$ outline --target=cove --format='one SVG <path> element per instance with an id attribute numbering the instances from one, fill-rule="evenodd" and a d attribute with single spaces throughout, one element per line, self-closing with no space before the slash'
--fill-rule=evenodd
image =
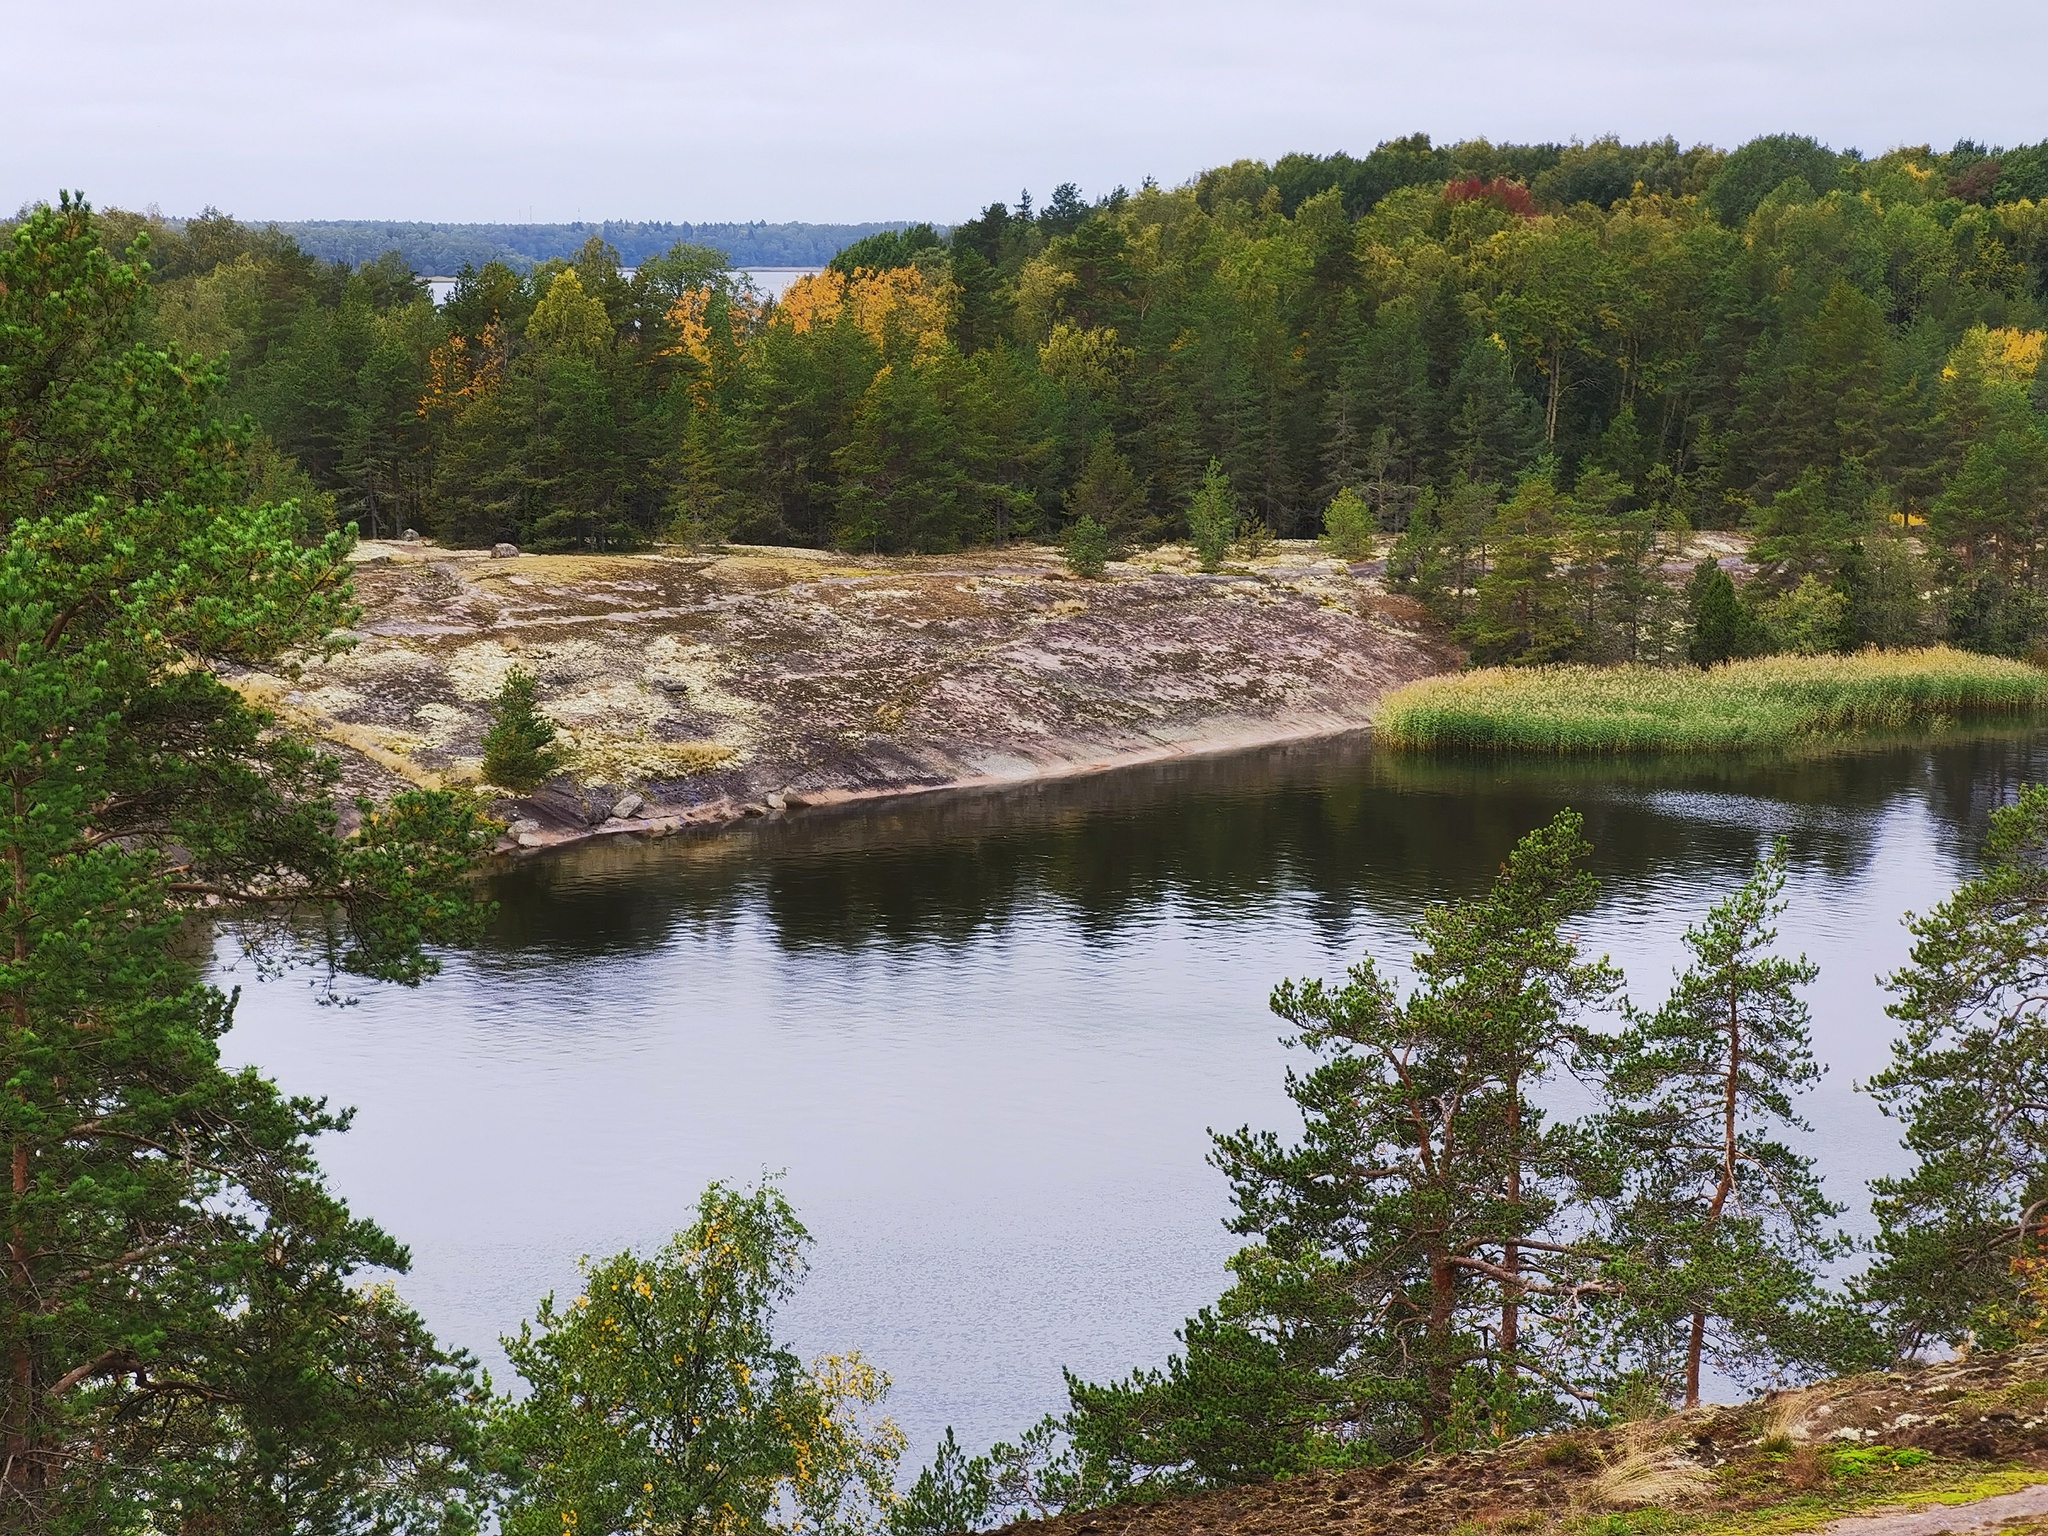
<path id="1" fill-rule="evenodd" d="M 777 1172 L 817 1240 L 813 1274 L 785 1321 L 804 1353 L 857 1346 L 895 1376 L 891 1407 L 922 1456 L 945 1424 L 978 1447 L 1064 1405 L 1061 1367 L 1100 1379 L 1164 1358 L 1180 1320 L 1221 1291 L 1228 1194 L 1205 1160 L 1208 1127 L 1289 1126 L 1282 1029 L 1263 1001 L 1281 977 L 1336 974 L 1365 952 L 1398 962 L 1420 906 L 1482 887 L 1513 840 L 1566 804 L 1584 812 L 1604 899 L 1580 936 L 1625 969 L 1635 1001 L 1652 1006 L 1667 986 L 1683 933 L 1778 834 L 1793 855 L 1783 942 L 1822 966 L 1810 998 L 1826 1080 L 1804 1103 L 1830 1189 L 1861 1226 L 1867 1178 L 1902 1166 L 1894 1128 L 1852 1086 L 1885 1061 L 1892 1030 L 1876 978 L 1905 959 L 1901 913 L 1933 904 L 1971 867 L 1988 810 L 2048 770 L 2048 734 L 2020 732 L 1784 762 L 1556 765 L 1398 759 L 1356 737 L 995 791 L 936 793 L 647 843 L 610 842 L 501 868 L 490 880 L 500 912 L 487 942 L 420 989 L 359 987 L 352 1008 L 320 1008 L 303 975 L 263 981 L 222 942 L 215 979 L 246 988 L 227 1052 L 300 1091 L 359 1107 L 354 1129 L 320 1148 L 337 1189 L 412 1247 L 416 1265 L 401 1287 L 443 1336 L 502 1366 L 496 1345 L 550 1288 L 573 1295 L 576 1256 L 656 1244 L 685 1221 L 704 1182 Z"/>

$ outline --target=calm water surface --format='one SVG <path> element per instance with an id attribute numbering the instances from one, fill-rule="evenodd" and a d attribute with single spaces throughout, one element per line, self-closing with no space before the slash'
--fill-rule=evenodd
<path id="1" fill-rule="evenodd" d="M 1851 1086 L 1883 1062 L 1891 1030 L 1874 977 L 1903 961 L 1902 911 L 1936 901 L 1972 863 L 1987 810 L 2048 769 L 2048 737 L 2035 735 L 1893 750 L 1817 763 L 1701 771 L 1404 764 L 1352 742 L 1177 764 L 994 794 L 951 794 L 635 846 L 620 842 L 526 863 L 494 879 L 501 914 L 488 943 L 418 991 L 369 987 L 349 1009 L 318 1008 L 302 978 L 265 983 L 221 961 L 248 989 L 228 1053 L 259 1064 L 289 1088 L 360 1107 L 354 1129 L 322 1147 L 336 1186 L 412 1246 L 416 1265 L 402 1287 L 443 1335 L 499 1362 L 495 1343 L 551 1288 L 574 1290 L 574 1257 L 657 1243 L 686 1219 L 703 1184 L 778 1171 L 817 1241 L 813 1274 L 787 1319 L 804 1352 L 859 1346 L 896 1377 L 892 1407 L 922 1450 L 947 1423 L 977 1445 L 1062 1405 L 1061 1366 L 1101 1378 L 1164 1357 L 1180 1319 L 1219 1293 L 1227 1192 L 1205 1160 L 1208 1129 L 1293 1122 L 1280 1082 L 1289 1056 L 1263 1000 L 1279 977 L 1335 973 L 1366 951 L 1398 961 L 1420 905 L 1480 888 L 1514 839 L 1567 803 L 1584 811 L 1605 896 L 1583 936 L 1625 968 L 1637 1002 L 1657 1000 L 1679 955 L 1678 936 L 1781 833 L 1794 853 L 1785 939 L 1823 967 L 1811 1000 L 1828 1077 L 1808 1102 L 1816 1152 L 1838 1197 L 1861 1209 L 1864 1179 L 1901 1165 L 1892 1127 Z"/>

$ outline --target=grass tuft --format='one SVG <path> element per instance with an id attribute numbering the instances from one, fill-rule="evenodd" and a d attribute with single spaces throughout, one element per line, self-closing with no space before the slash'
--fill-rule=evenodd
<path id="1" fill-rule="evenodd" d="M 1781 656 L 1731 662 L 1711 669 L 1569 666 L 1486 669 L 1427 679 L 1395 691 L 1381 702 L 1374 722 L 1380 742 L 1404 750 L 1454 749 L 1548 755 L 1649 753 L 1706 754 L 1829 745 L 1863 735 L 1940 729 L 1968 717 L 2024 716 L 2048 705 L 2048 674 L 2022 662 L 1938 647 L 1843 656 Z"/>
<path id="2" fill-rule="evenodd" d="M 1589 1502 L 1598 1509 L 1631 1509 L 1680 1503 L 1703 1494 L 1712 1487 L 1712 1475 L 1702 1466 L 1674 1450 L 1667 1448 L 1634 1451 L 1593 1478 L 1587 1492 Z"/>

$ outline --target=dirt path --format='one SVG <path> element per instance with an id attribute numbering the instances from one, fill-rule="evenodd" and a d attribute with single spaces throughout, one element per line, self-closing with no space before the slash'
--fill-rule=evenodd
<path id="1" fill-rule="evenodd" d="M 1839 1519 L 1823 1528 L 1822 1536 L 1972 1536 L 1976 1533 L 2016 1529 L 2011 1523 L 2034 1516 L 2048 1517 L 2048 1482 L 2014 1492 L 1959 1505 L 1906 1511 L 1882 1512 Z M 2035 1530 L 2034 1522 L 2030 1519 L 2017 1530 Z"/>

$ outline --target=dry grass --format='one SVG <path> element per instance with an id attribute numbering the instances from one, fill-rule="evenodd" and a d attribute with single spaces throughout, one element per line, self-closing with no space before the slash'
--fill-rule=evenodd
<path id="1" fill-rule="evenodd" d="M 1632 1451 L 1594 1477 L 1588 1485 L 1584 1498 L 1595 1508 L 1614 1510 L 1681 1504 L 1704 1495 L 1712 1488 L 1711 1472 L 1673 1447 L 1655 1447 Z"/>
<path id="2" fill-rule="evenodd" d="M 1409 750 L 1456 749 L 1560 755 L 1647 753 L 1705 754 L 1826 744 L 1872 733 L 1936 729 L 1967 718 L 2026 716 L 2048 703 L 2048 674 L 2020 662 L 1937 647 L 1922 650 L 1811 657 L 1782 656 L 1732 662 L 1712 669 L 1572 666 L 1481 670 L 1423 680 L 1388 695 L 1377 710 L 1375 728 L 1385 744 Z"/>

